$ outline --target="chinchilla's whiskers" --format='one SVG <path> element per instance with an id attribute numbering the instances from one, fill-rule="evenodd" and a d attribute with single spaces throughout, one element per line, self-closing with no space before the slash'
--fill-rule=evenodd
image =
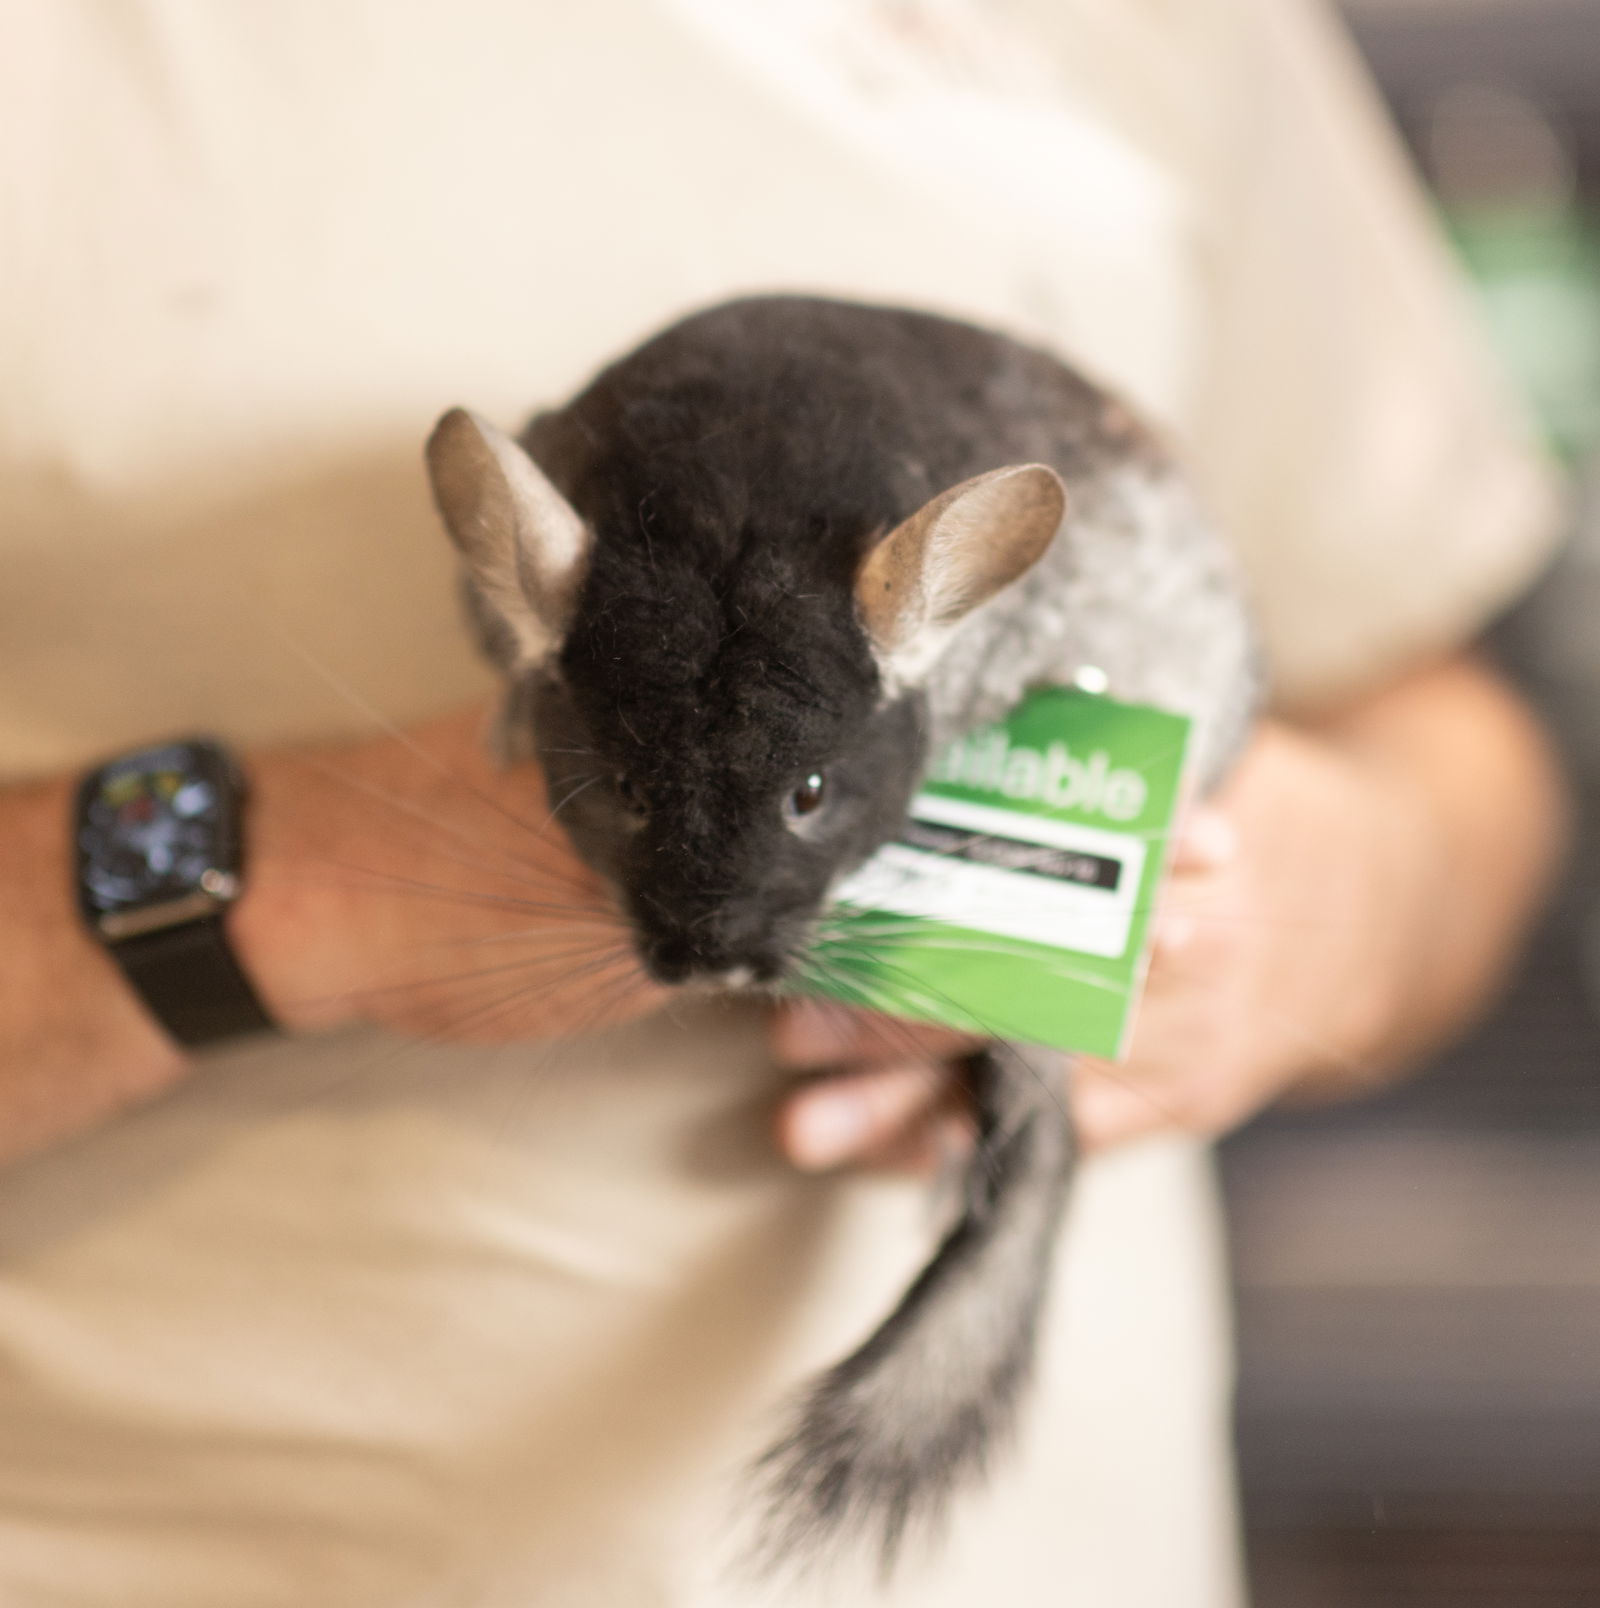
<path id="1" fill-rule="evenodd" d="M 599 946 L 582 953 L 576 952 L 563 960 L 560 971 L 521 988 L 514 995 L 524 1006 L 537 1005 L 547 994 L 576 983 L 606 983 L 606 973 L 620 967 L 609 982 L 617 984 L 619 993 L 631 992 L 640 986 L 632 961 L 631 952 L 619 946 Z M 591 1030 L 600 1018 L 592 994 L 584 1007 L 559 1033 L 550 1034 L 538 1042 L 554 1045 L 565 1044 Z"/>
<path id="2" fill-rule="evenodd" d="M 560 1033 L 533 1043 L 514 1043 L 509 1046 L 525 1057 L 531 1048 L 534 1059 L 523 1062 L 522 1074 L 543 1069 L 560 1049 L 596 1026 L 615 999 L 618 1008 L 637 986 L 637 980 L 628 969 L 608 979 L 606 973 L 628 957 L 604 952 L 569 967 L 557 976 L 531 987 L 525 984 L 497 994 L 486 1011 L 474 1009 L 467 1023 L 453 1018 L 442 1031 L 432 1036 L 447 1040 L 469 1028 L 478 1033 L 516 1017 L 559 988 L 583 982 L 593 989 L 587 1010 Z"/>
<path id="3" fill-rule="evenodd" d="M 973 953 L 1028 960 L 1038 970 L 1043 970 L 1053 977 L 1110 993 L 1121 993 L 1121 985 L 1058 960 L 1050 960 L 1036 950 L 1008 946 L 1002 938 L 993 936 L 983 941 L 963 936 L 944 937 L 926 932 L 907 931 L 903 933 L 865 933 L 860 939 L 840 933 L 824 939 L 824 947 L 847 954 L 858 953 L 875 965 L 886 965 L 883 953 L 870 942 L 875 938 L 904 936 L 905 942 L 900 947 L 905 951 L 951 953 Z M 968 1012 L 974 1031 L 985 1031 L 981 1023 Z"/>
<path id="4" fill-rule="evenodd" d="M 539 827 L 540 836 L 547 831 L 566 807 L 603 778 L 603 773 L 596 772 L 580 778 L 560 800 L 548 810 L 546 817 Z"/>
<path id="5" fill-rule="evenodd" d="M 1115 994 L 1122 993 L 1120 986 L 1076 967 L 1056 962 L 1039 965 L 1054 980 L 1072 982 L 1093 990 Z M 944 943 L 935 942 L 914 946 L 938 952 L 959 951 L 1015 959 L 1020 952 L 1003 944 L 991 942 L 983 944 L 952 941 Z"/>
<path id="6" fill-rule="evenodd" d="M 336 766 L 305 756 L 297 756 L 296 762 L 362 795 L 387 806 L 443 834 L 481 850 L 483 846 L 480 839 L 457 824 L 440 818 L 409 799 L 346 774 Z M 436 845 L 430 845 L 430 851 L 459 864 L 534 886 L 541 882 L 568 887 L 594 898 L 593 888 L 571 873 L 547 864 L 508 855 L 497 856 L 494 862 L 448 855 Z"/>
<path id="7" fill-rule="evenodd" d="M 376 1054 L 359 1060 L 325 1087 L 327 1093 L 348 1092 L 407 1059 L 419 1057 L 427 1048 L 462 1043 L 480 1055 L 499 1049 L 517 1053 L 519 1082 L 544 1069 L 563 1046 L 596 1024 L 595 1014 L 587 1009 L 578 1023 L 563 1032 L 535 1041 L 513 1038 L 500 1043 L 471 1035 L 481 1034 L 537 1006 L 544 997 L 568 985 L 597 978 L 607 1000 L 614 998 L 619 1009 L 640 985 L 633 968 L 631 951 L 619 944 L 575 965 L 566 965 L 553 976 L 538 976 L 536 967 L 527 968 L 533 974 L 506 988 L 503 976 L 486 992 L 487 976 L 476 985 L 458 982 L 450 986 L 458 1005 L 437 1015 L 427 1029 L 414 1032 L 382 1045 Z M 621 965 L 619 977 L 607 979 L 607 969 Z"/>
<path id="8" fill-rule="evenodd" d="M 537 925 L 472 936 L 434 939 L 421 941 L 416 947 L 425 950 L 457 950 L 483 948 L 503 944 L 529 944 L 561 934 L 568 926 L 612 933 L 620 937 L 626 931 L 617 921 L 600 916 L 579 915 Z"/>
<path id="9" fill-rule="evenodd" d="M 619 932 L 623 930 L 620 919 L 605 907 L 568 905 L 434 883 L 371 867 L 319 856 L 313 862 L 352 874 L 352 886 L 369 885 L 374 882 L 383 883 L 389 893 L 469 906 L 497 909 L 526 914 L 548 914 L 562 921 L 582 920 L 587 924 L 612 926 Z M 319 880 L 318 887 L 327 885 L 325 880 Z"/>
<path id="10" fill-rule="evenodd" d="M 538 838 L 544 827 L 509 810 L 498 800 L 475 785 L 464 780 L 425 748 L 409 733 L 380 711 L 277 622 L 268 622 L 274 625 L 278 637 L 315 675 L 368 719 L 385 735 L 399 744 L 435 774 L 473 798 L 520 830 Z"/>
<path id="11" fill-rule="evenodd" d="M 614 924 L 618 923 L 617 915 L 597 889 L 578 887 L 568 896 L 559 881 L 553 891 L 563 894 L 562 899 L 532 898 L 523 893 L 507 894 L 505 898 L 528 910 L 575 918 L 608 919 Z M 552 891 L 540 878 L 514 876 L 477 861 L 438 850 L 436 846 L 428 852 L 470 871 L 485 871 L 499 880 L 547 894 Z M 384 872 L 374 868 L 366 868 L 369 875 L 376 877 L 391 876 L 399 880 L 398 874 Z M 404 879 L 413 883 L 448 891 L 449 884 L 418 884 L 418 879 Z M 473 888 L 459 891 L 488 895 L 488 890 Z"/>
<path id="12" fill-rule="evenodd" d="M 360 986 L 331 995 L 298 1000 L 300 1006 L 313 1006 L 335 1002 L 370 1000 L 406 993 L 416 994 L 447 987 L 452 984 L 515 972 L 528 973 L 548 963 L 559 963 L 585 956 L 603 945 L 608 953 L 617 947 L 613 941 L 596 937 L 572 940 L 555 951 L 530 957 L 525 955 L 513 961 L 451 973 L 424 975 L 395 982 Z"/>
<path id="13" fill-rule="evenodd" d="M 601 957 L 588 967 L 580 969 L 575 975 L 589 983 L 592 991 L 586 1008 L 569 1025 L 556 1044 L 564 1044 L 599 1029 L 641 993 L 644 988 L 631 949 L 609 957 Z M 613 968 L 617 968 L 610 977 L 605 974 Z"/>

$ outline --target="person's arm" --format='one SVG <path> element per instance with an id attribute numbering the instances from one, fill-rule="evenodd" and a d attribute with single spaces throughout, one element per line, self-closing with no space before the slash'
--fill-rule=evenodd
<path id="1" fill-rule="evenodd" d="M 1223 1132 L 1291 1089 L 1354 1093 L 1393 1076 L 1463 1029 L 1491 1002 L 1557 861 L 1565 837 L 1566 795 L 1547 743 L 1533 716 L 1493 670 L 1464 656 L 1412 673 L 1316 723 L 1266 722 L 1222 793 L 1196 824 L 1186 861 L 1172 876 L 1131 1055 L 1122 1067 L 1082 1060 L 1071 1099 L 1086 1144 L 1098 1149 L 1162 1129 Z M 952 1036 L 924 1033 L 928 1059 L 908 1057 L 902 1030 L 886 1036 L 866 1018 L 808 1003 L 781 1012 L 775 1031 L 779 1056 L 798 1069 L 850 1068 L 852 1073 L 803 1088 L 779 1114 L 779 1141 L 799 1165 L 828 1165 L 897 1151 L 947 1099 L 931 1058 L 951 1048 Z"/>
<path id="2" fill-rule="evenodd" d="M 547 817 L 540 773 L 533 765 L 502 772 L 484 750 L 482 711 L 471 709 L 392 738 L 249 756 L 247 892 L 227 918 L 231 941 L 266 1006 L 287 1031 L 311 1031 L 363 1020 L 419 1035 L 475 1041 L 558 1036 L 639 1012 L 661 997 L 638 973 L 620 919 Z M 178 1083 L 195 1063 L 166 1038 L 80 920 L 70 877 L 71 779 L 61 778 L 0 790 L 0 1162 L 72 1136 Z"/>
<path id="3" fill-rule="evenodd" d="M 0 791 L 0 1159 L 9 1159 L 65 1137 L 166 1088 L 181 1077 L 185 1059 L 141 1009 L 114 966 L 82 926 L 69 879 L 69 825 L 74 783 L 60 779 Z"/>

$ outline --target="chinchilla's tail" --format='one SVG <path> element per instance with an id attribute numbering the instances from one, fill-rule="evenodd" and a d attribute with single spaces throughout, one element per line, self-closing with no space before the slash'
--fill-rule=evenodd
<path id="1" fill-rule="evenodd" d="M 978 1119 L 978 1140 L 967 1177 L 962 1214 L 893 1313 L 861 1347 L 811 1383 L 798 1401 L 790 1428 L 756 1465 L 767 1511 L 754 1562 L 764 1572 L 806 1571 L 848 1546 L 866 1544 L 887 1574 L 909 1529 L 936 1523 L 957 1487 L 982 1473 L 993 1451 L 1012 1427 L 1034 1357 L 1039 1320 L 1074 1156 L 1059 1054 L 996 1043 L 968 1062 Z"/>

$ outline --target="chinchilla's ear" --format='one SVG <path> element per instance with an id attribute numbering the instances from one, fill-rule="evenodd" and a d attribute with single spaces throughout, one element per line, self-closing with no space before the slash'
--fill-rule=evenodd
<path id="1" fill-rule="evenodd" d="M 1039 463 L 998 469 L 961 483 L 933 499 L 883 538 L 864 559 L 855 581 L 856 608 L 888 687 L 914 685 L 928 674 L 950 636 L 968 614 L 1026 572 L 1045 552 L 1063 522 L 1068 498 L 1058 473 Z"/>
<path id="2" fill-rule="evenodd" d="M 587 565 L 592 537 L 582 519 L 521 447 L 498 428 L 463 408 L 444 413 L 427 443 L 426 456 L 435 500 L 480 601 L 506 634 L 514 668 L 542 662 L 560 648 Z"/>

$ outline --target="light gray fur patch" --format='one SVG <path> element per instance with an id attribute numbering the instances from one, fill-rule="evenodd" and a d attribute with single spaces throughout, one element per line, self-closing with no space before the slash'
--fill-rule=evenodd
<path id="1" fill-rule="evenodd" d="M 1195 771 L 1202 790 L 1214 784 L 1242 744 L 1261 692 L 1257 650 L 1232 556 L 1177 470 L 1160 459 L 1142 458 L 1068 481 L 1069 517 L 1061 533 L 1032 571 L 974 612 L 946 647 L 926 681 L 932 742 L 937 746 L 977 726 L 1001 719 L 1028 691 L 1044 685 L 1070 685 L 1079 666 L 1091 664 L 1106 672 L 1109 694 L 1122 701 L 1151 704 L 1190 716 L 1196 721 Z"/>

